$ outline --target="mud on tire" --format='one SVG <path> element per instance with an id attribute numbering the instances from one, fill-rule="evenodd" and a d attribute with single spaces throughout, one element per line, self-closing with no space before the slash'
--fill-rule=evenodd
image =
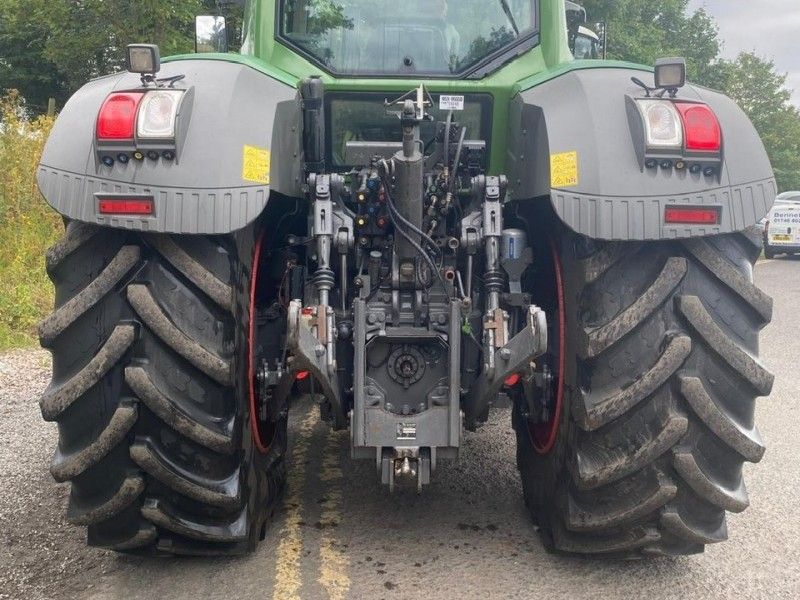
<path id="1" fill-rule="evenodd" d="M 47 253 L 47 269 L 56 287 L 56 311 L 40 324 L 41 343 L 53 353 L 53 379 L 40 401 L 44 418 L 58 423 L 59 444 L 50 470 L 56 480 L 71 483 L 67 521 L 88 527 L 88 544 L 125 552 L 191 554 L 238 554 L 255 548 L 284 484 L 285 418 L 276 416 L 273 440 L 267 455 L 255 451 L 250 432 L 248 373 L 249 280 L 253 243 L 253 230 L 225 238 L 142 235 L 71 222 L 64 238 Z"/>
<path id="2" fill-rule="evenodd" d="M 528 421 L 518 407 L 513 415 L 518 438 L 518 460 L 526 501 L 550 549 L 567 553 L 630 557 L 692 554 L 727 538 L 726 512 L 742 512 L 750 503 L 742 476 L 743 462 L 759 462 L 766 450 L 754 422 L 755 397 L 769 395 L 774 379 L 757 360 L 759 331 L 772 319 L 772 300 L 753 285 L 753 266 L 763 248 L 759 233 L 751 232 L 669 243 L 601 243 L 565 233 L 561 242 L 567 323 L 567 365 L 564 406 L 556 447 L 544 457 L 534 450 Z"/>

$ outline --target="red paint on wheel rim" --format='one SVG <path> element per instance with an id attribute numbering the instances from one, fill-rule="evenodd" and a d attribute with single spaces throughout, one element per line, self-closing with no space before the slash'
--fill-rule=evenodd
<path id="1" fill-rule="evenodd" d="M 264 441 L 258 421 L 258 408 L 256 395 L 255 334 L 257 316 L 256 297 L 259 269 L 262 247 L 263 236 L 259 235 L 255 245 L 250 283 L 249 329 L 248 340 L 248 371 L 249 389 L 250 421 L 253 440 L 259 452 L 266 455 L 271 447 Z"/>
<path id="2" fill-rule="evenodd" d="M 556 242 L 551 238 L 550 243 L 554 268 L 558 310 L 558 338 L 559 342 L 558 355 L 558 380 L 556 392 L 555 410 L 552 419 L 547 423 L 533 425 L 529 427 L 535 451 L 541 455 L 547 455 L 555 448 L 563 407 L 564 385 L 564 378 L 566 367 L 566 313 L 563 280 L 561 260 Z"/>

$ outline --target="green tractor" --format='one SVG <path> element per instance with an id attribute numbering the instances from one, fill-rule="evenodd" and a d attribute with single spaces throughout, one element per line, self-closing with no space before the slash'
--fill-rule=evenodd
<path id="1" fill-rule="evenodd" d="M 771 320 L 772 301 L 753 285 L 753 267 L 763 243 L 753 226 L 766 214 L 777 191 L 770 164 L 756 131 L 736 104 L 717 92 L 687 84 L 683 60 L 662 59 L 655 68 L 605 60 L 573 60 L 565 0 L 250 0 L 243 7 L 241 54 L 206 52 L 161 60 L 155 45 L 129 46 L 128 71 L 88 82 L 63 108 L 44 152 L 37 179 L 46 201 L 66 219 L 66 236 L 47 253 L 47 268 L 56 286 L 56 310 L 40 326 L 41 344 L 53 353 L 53 378 L 40 403 L 45 420 L 58 422 L 60 438 L 51 474 L 72 487 L 66 519 L 87 528 L 89 545 L 140 554 L 233 554 L 251 551 L 263 537 L 286 480 L 287 416 L 297 397 L 313 393 L 329 426 L 351 431 L 353 459 L 372 461 L 383 486 L 421 490 L 433 481 L 438 463 L 457 459 L 462 443 L 500 402 L 511 404 L 524 498 L 548 548 L 567 553 L 625 557 L 692 554 L 727 538 L 726 515 L 749 506 L 741 466 L 761 459 L 765 449 L 754 423 L 754 399 L 770 394 L 773 378 L 757 360 L 759 331 Z M 226 50 L 225 19 L 198 18 L 198 50 Z"/>

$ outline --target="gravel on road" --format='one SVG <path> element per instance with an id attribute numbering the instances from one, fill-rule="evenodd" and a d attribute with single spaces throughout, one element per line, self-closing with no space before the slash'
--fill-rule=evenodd
<path id="1" fill-rule="evenodd" d="M 64 508 L 69 492 L 68 486 L 55 484 L 47 469 L 58 437 L 55 425 L 44 422 L 38 409 L 37 399 L 48 384 L 51 361 L 49 353 L 41 350 L 20 350 L 0 355 L 0 598 L 50 598 L 63 594 L 66 598 L 72 593 L 79 594 L 93 578 L 109 572 L 117 562 L 114 556 L 85 550 L 85 532 L 64 523 Z"/>

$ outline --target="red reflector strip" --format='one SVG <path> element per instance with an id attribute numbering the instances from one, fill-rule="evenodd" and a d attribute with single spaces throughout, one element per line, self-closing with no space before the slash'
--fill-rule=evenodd
<path id="1" fill-rule="evenodd" d="M 690 151 L 709 152 L 720 152 L 722 143 L 722 136 L 720 124 L 715 114 L 708 105 L 675 102 L 675 105 L 681 116 L 684 125 L 686 149 Z"/>
<path id="2" fill-rule="evenodd" d="M 97 121 L 97 138 L 103 140 L 134 140 L 135 126 L 138 109 L 144 93 L 114 93 L 107 98 L 100 111 Z"/>
<path id="3" fill-rule="evenodd" d="M 512 374 L 512 375 L 508 377 L 505 381 L 505 386 L 510 387 L 508 388 L 514 387 L 519 383 L 521 378 L 519 374 Z"/>
<path id="4" fill-rule="evenodd" d="M 310 371 L 302 371 L 298 373 L 296 377 L 296 381 L 303 381 L 307 379 L 310 375 Z"/>
<path id="5" fill-rule="evenodd" d="M 154 208 L 152 199 L 104 199 L 99 201 L 99 213 L 109 215 L 153 215 Z"/>
<path id="6" fill-rule="evenodd" d="M 720 221 L 720 210 L 716 208 L 702 208 L 680 207 L 667 207 L 665 214 L 665 222 L 669 224 L 711 225 L 718 225 Z"/>

